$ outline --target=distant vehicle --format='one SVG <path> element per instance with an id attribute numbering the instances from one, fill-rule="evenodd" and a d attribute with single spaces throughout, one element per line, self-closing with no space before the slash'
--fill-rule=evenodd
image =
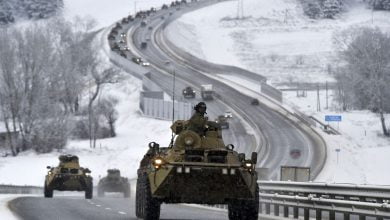
<path id="1" fill-rule="evenodd" d="M 143 21 L 141 21 L 140 25 L 142 26 L 140 27 L 144 27 L 148 24 L 147 23 L 144 19 Z"/>
<path id="2" fill-rule="evenodd" d="M 222 129 L 229 129 L 229 122 L 228 122 L 226 117 L 223 115 L 219 115 L 217 119 L 215 121 L 220 127 Z"/>
<path id="3" fill-rule="evenodd" d="M 229 110 L 225 112 L 224 117 L 227 118 L 232 118 L 232 112 Z"/>
<path id="4" fill-rule="evenodd" d="M 134 19 L 132 15 L 130 15 L 127 17 L 129 22 L 134 21 Z"/>
<path id="5" fill-rule="evenodd" d="M 133 57 L 132 60 L 134 62 L 143 66 L 149 66 L 150 64 L 150 63 L 145 61 L 141 58 L 137 57 Z"/>
<path id="6" fill-rule="evenodd" d="M 121 22 L 123 24 L 128 24 L 129 22 L 128 18 L 126 17 L 122 19 Z"/>
<path id="7" fill-rule="evenodd" d="M 258 99 L 254 98 L 251 100 L 251 105 L 257 105 L 255 106 L 259 105 L 259 103 Z"/>
<path id="8" fill-rule="evenodd" d="M 126 39 L 124 38 L 122 38 L 117 42 L 122 44 L 126 43 Z"/>
<path id="9" fill-rule="evenodd" d="M 166 18 L 163 16 L 160 17 L 162 20 Z"/>
<path id="10" fill-rule="evenodd" d="M 108 36 L 108 40 L 115 40 L 115 36 L 113 34 L 109 34 Z"/>
<path id="11" fill-rule="evenodd" d="M 122 192 L 125 198 L 129 198 L 130 196 L 130 184 L 128 178 L 122 177 L 120 174 L 120 170 L 116 169 L 108 169 L 107 172 L 107 176 L 101 179 L 98 184 L 98 197 L 103 197 L 105 194 L 105 192 Z"/>
<path id="12" fill-rule="evenodd" d="M 206 85 L 201 85 L 201 96 L 203 100 L 213 100 L 213 95 L 214 93 L 212 84 L 204 84 Z"/>
<path id="13" fill-rule="evenodd" d="M 120 49 L 119 45 L 115 42 L 111 45 L 111 49 L 114 51 L 117 51 L 115 50 L 119 51 Z"/>
<path id="14" fill-rule="evenodd" d="M 150 26 L 149 25 L 148 30 L 152 30 L 153 28 L 154 27 Z"/>
<path id="15" fill-rule="evenodd" d="M 140 44 L 141 49 L 146 49 L 147 47 L 147 42 L 141 42 L 141 46 Z"/>
<path id="16" fill-rule="evenodd" d="M 294 159 L 298 159 L 301 155 L 301 150 L 297 149 L 292 149 L 290 152 L 290 156 Z"/>
<path id="17" fill-rule="evenodd" d="M 121 49 L 121 51 L 130 51 L 130 50 L 129 46 L 123 46 Z"/>
<path id="18" fill-rule="evenodd" d="M 53 167 L 47 166 L 48 172 L 45 178 L 44 185 L 44 197 L 49 198 L 53 198 L 53 190 L 66 191 L 85 191 L 85 199 L 92 199 L 93 195 L 93 183 L 92 178 L 90 175 L 91 171 L 87 168 L 80 167 L 79 162 L 79 158 L 74 155 L 62 155 L 58 157 L 60 162 L 57 167 Z"/>
<path id="19" fill-rule="evenodd" d="M 113 29 L 112 30 L 110 34 L 113 35 L 117 35 L 118 33 L 118 32 L 115 28 Z"/>
<path id="20" fill-rule="evenodd" d="M 125 39 L 127 35 L 125 34 L 127 33 L 121 33 L 120 36 L 121 38 Z"/>
<path id="21" fill-rule="evenodd" d="M 117 22 L 115 28 L 120 29 L 122 29 L 122 25 L 118 22 L 118 24 Z"/>
<path id="22" fill-rule="evenodd" d="M 182 93 L 185 99 L 186 98 L 194 98 L 196 97 L 196 93 L 194 89 L 192 87 L 188 86 L 187 87 L 183 89 Z"/>
<path id="23" fill-rule="evenodd" d="M 125 58 L 127 58 L 127 56 L 125 52 L 123 51 L 120 52 L 120 56 L 121 56 Z"/>

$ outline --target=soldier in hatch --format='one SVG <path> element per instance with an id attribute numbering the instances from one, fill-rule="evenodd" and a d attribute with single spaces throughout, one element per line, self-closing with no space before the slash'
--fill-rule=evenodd
<path id="1" fill-rule="evenodd" d="M 204 136 L 204 134 L 206 127 L 208 118 L 206 116 L 205 118 L 206 110 L 207 108 L 205 103 L 203 102 L 199 102 L 194 108 L 195 112 L 192 116 L 189 121 L 188 128 L 188 130 L 194 131 L 195 132 L 201 136 Z"/>

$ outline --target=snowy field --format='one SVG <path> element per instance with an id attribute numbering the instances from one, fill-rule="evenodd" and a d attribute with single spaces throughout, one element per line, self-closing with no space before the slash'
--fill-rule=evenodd
<path id="1" fill-rule="evenodd" d="M 347 4 L 347 11 L 341 14 L 334 20 L 325 19 L 319 20 L 312 20 L 303 15 L 302 9 L 297 0 L 245 0 L 244 5 L 244 15 L 245 19 L 237 20 L 237 1 L 228 1 L 187 14 L 183 16 L 168 27 L 168 36 L 173 42 L 192 54 L 209 61 L 222 64 L 236 65 L 263 75 L 267 77 L 269 83 L 279 88 L 294 86 L 297 82 L 316 83 L 334 82 L 331 63 L 336 62 L 334 58 L 336 49 L 332 43 L 333 36 L 340 31 L 353 26 L 378 26 L 384 30 L 390 30 L 390 12 L 380 11 L 371 12 L 360 0 L 350 0 Z M 342 122 L 329 124 L 341 132 L 343 136 L 335 136 L 327 135 L 319 130 L 328 143 L 328 161 L 317 181 L 338 182 L 345 182 L 361 184 L 377 184 L 390 185 L 390 175 L 384 175 L 390 165 L 390 140 L 382 136 L 379 116 L 367 111 L 360 111 L 340 112 L 331 90 L 329 91 L 328 109 L 324 109 L 326 105 L 325 91 L 320 92 L 321 112 L 316 112 L 317 98 L 317 93 L 308 91 L 307 97 L 297 97 L 295 92 L 284 92 L 284 103 L 286 108 L 298 110 L 325 122 L 325 115 L 342 115 Z M 219 78 L 229 84 L 235 85 L 239 84 L 244 92 L 246 87 L 254 98 L 260 88 L 258 84 L 237 77 L 218 75 Z M 386 116 L 389 125 L 390 117 Z M 338 154 L 335 149 L 341 149 Z"/>
<path id="2" fill-rule="evenodd" d="M 0 219 L 5 220 L 12 220 L 17 219 L 15 215 L 8 209 L 8 204 L 7 206 L 8 201 L 9 201 L 16 197 L 20 196 L 21 195 L 5 194 L 0 194 Z"/>

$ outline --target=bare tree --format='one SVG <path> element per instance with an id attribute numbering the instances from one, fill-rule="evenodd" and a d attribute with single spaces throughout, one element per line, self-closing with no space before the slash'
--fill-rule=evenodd
<path id="1" fill-rule="evenodd" d="M 16 147 L 12 137 L 12 133 L 16 133 L 18 129 L 17 126 L 17 120 L 20 107 L 20 103 L 21 93 L 20 89 L 17 84 L 16 71 L 17 63 L 15 51 L 14 49 L 15 41 L 13 41 L 8 37 L 14 34 L 8 29 L 0 29 L 0 93 L 1 117 L 5 125 L 7 137 L 12 155 L 16 157 Z"/>
<path id="2" fill-rule="evenodd" d="M 116 98 L 112 97 L 107 97 L 100 100 L 99 99 L 98 105 L 98 109 L 99 113 L 103 116 L 107 123 L 110 129 L 110 135 L 111 137 L 115 137 L 116 136 L 115 127 L 115 123 L 118 118 L 118 113 L 115 108 L 116 104 L 117 106 L 118 101 Z"/>
<path id="3" fill-rule="evenodd" d="M 343 94 L 346 94 L 350 97 L 354 97 L 353 106 L 359 108 L 367 108 L 379 114 L 384 135 L 389 136 L 384 117 L 384 111 L 390 111 L 389 105 L 390 101 L 390 91 L 387 89 L 390 82 L 390 35 L 377 28 L 363 28 L 347 30 L 335 38 L 340 52 L 340 58 L 343 60 L 344 64 L 338 74 L 338 82 L 343 84 Z"/>

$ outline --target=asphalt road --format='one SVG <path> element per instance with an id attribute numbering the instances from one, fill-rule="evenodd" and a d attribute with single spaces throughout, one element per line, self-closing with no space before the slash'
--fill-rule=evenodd
<path id="1" fill-rule="evenodd" d="M 149 68 L 152 75 L 152 79 L 156 82 L 169 94 L 171 94 L 173 81 L 172 72 L 175 71 L 177 93 L 181 94 L 181 89 L 188 85 L 190 85 L 197 89 L 199 95 L 200 85 L 205 84 L 212 84 L 218 96 L 218 101 L 207 101 L 207 105 L 216 112 L 222 112 L 221 109 L 231 108 L 247 122 L 260 140 L 256 143 L 254 137 L 248 134 L 238 119 L 231 130 L 225 132 L 227 139 L 224 143 L 233 143 L 239 151 L 244 152 L 248 155 L 252 151 L 257 151 L 260 153 L 259 164 L 270 169 L 270 179 L 278 180 L 280 168 L 282 165 L 311 167 L 312 174 L 312 178 L 316 176 L 320 171 L 325 160 L 326 156 L 325 144 L 320 137 L 309 129 L 303 129 L 301 124 L 293 122 L 271 108 L 263 104 L 254 107 L 250 103 L 253 97 L 249 97 L 219 81 L 213 79 L 208 75 L 215 74 L 212 70 L 205 72 L 205 67 L 196 60 L 190 60 L 183 63 L 183 58 L 178 57 L 166 42 L 163 30 L 164 26 L 177 17 L 186 12 L 212 4 L 213 0 L 206 3 L 198 3 L 197 5 L 181 7 L 181 10 L 173 9 L 165 10 L 149 18 L 147 27 L 141 27 L 136 23 L 128 26 L 131 46 L 134 53 L 148 60 L 153 65 Z M 226 72 L 239 71 L 239 69 L 226 66 L 215 65 L 216 67 L 211 69 L 226 69 Z M 299 157 L 293 157 L 290 153 L 297 150 L 300 152 Z M 141 42 L 148 42 L 147 48 L 140 49 Z M 258 76 L 253 73 L 253 80 L 257 80 Z M 242 70 L 244 72 L 248 75 L 248 71 Z M 235 136 L 235 139 L 228 139 Z M 164 19 L 160 18 L 164 15 Z"/>
<path id="2" fill-rule="evenodd" d="M 104 198 L 96 198 L 89 200 L 84 199 L 82 195 L 78 196 L 58 196 L 54 195 L 52 199 L 40 197 L 20 197 L 10 202 L 10 207 L 12 211 L 16 212 L 20 219 L 33 220 L 109 220 L 125 220 L 138 219 L 135 215 L 135 204 L 134 197 L 126 199 L 117 194 L 112 194 Z M 217 211 L 182 205 L 169 205 L 163 204 L 161 207 L 161 219 L 168 220 L 168 219 L 193 220 L 197 219 L 201 220 L 222 219 L 228 219 L 226 211 Z"/>

